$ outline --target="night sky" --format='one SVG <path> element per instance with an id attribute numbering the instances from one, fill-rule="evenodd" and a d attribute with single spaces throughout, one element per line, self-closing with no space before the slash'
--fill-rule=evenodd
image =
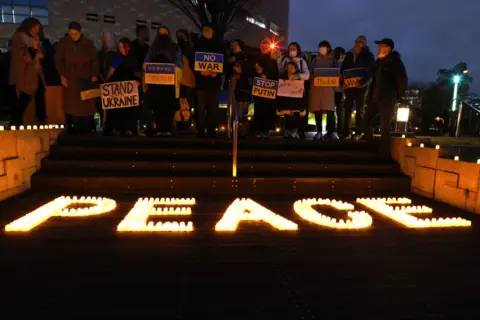
<path id="1" fill-rule="evenodd" d="M 363 34 L 367 36 L 371 49 L 376 53 L 376 46 L 374 41 L 386 37 L 392 38 L 406 65 L 411 81 L 434 81 L 438 68 L 451 68 L 456 62 L 464 61 L 468 63 L 471 75 L 474 79 L 471 91 L 480 94 L 480 30 L 478 20 L 480 16 L 480 0 L 333 0 L 329 1 L 317 0 L 290 0 L 289 41 L 299 41 L 304 50 L 317 51 L 318 43 L 323 40 L 329 40 L 333 47 L 342 45 L 346 50 L 351 49 L 356 35 Z"/>

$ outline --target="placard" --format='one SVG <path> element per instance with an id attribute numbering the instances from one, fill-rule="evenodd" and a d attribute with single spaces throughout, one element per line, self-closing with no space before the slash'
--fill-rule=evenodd
<path id="1" fill-rule="evenodd" d="M 279 85 L 277 93 L 278 96 L 284 97 L 299 98 L 303 98 L 304 92 L 304 81 L 302 80 L 285 80 L 281 79 L 283 80 L 279 80 Z"/>
<path id="2" fill-rule="evenodd" d="M 81 81 L 80 84 L 80 93 L 81 99 L 82 101 L 91 99 L 98 98 L 101 96 L 100 89 L 98 83 L 93 83 L 89 80 L 85 80 L 87 81 Z"/>
<path id="3" fill-rule="evenodd" d="M 255 77 L 254 79 L 252 91 L 252 95 L 255 96 L 270 99 L 276 99 L 277 92 L 278 88 L 278 81 L 272 80 L 263 80 L 265 79 Z"/>
<path id="4" fill-rule="evenodd" d="M 368 68 L 355 68 L 357 69 L 352 69 L 344 70 L 344 84 L 345 88 L 347 88 L 358 87 L 359 83 L 360 80 L 367 76 L 368 72 Z"/>
<path id="5" fill-rule="evenodd" d="M 200 71 L 219 73 L 223 73 L 223 68 L 224 58 L 223 54 L 212 53 L 196 52 L 195 55 L 195 71 Z"/>
<path id="6" fill-rule="evenodd" d="M 144 66 L 145 84 L 164 85 L 175 85 L 175 64 L 159 63 L 145 63 Z"/>
<path id="7" fill-rule="evenodd" d="M 317 87 L 338 87 L 340 84 L 340 72 L 338 68 L 315 68 L 314 71 L 314 86 Z"/>
<path id="8" fill-rule="evenodd" d="M 122 82 L 117 82 L 102 84 L 100 88 L 101 93 L 102 105 L 103 110 L 107 110 L 114 109 L 134 107 L 139 105 L 138 81 L 124 81 Z"/>

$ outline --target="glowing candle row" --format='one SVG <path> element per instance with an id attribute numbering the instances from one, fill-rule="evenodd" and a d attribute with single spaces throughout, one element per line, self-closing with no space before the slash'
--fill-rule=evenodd
<path id="1" fill-rule="evenodd" d="M 339 210 L 354 210 L 354 206 L 351 204 L 345 202 L 334 200 L 326 199 L 322 199 L 318 198 L 320 199 L 305 199 L 301 200 L 303 204 L 314 205 L 326 205 L 331 206 L 336 209 Z"/>
<path id="2" fill-rule="evenodd" d="M 10 126 L 10 130 L 12 131 L 16 131 L 18 130 L 22 131 L 27 130 L 46 130 L 51 129 L 49 130 L 56 129 L 63 129 L 66 127 L 63 125 L 39 125 L 41 126 L 33 125 L 34 126 L 29 125 L 25 127 L 25 126 L 22 125 L 17 128 L 17 126 Z M 6 129 L 2 126 L 0 126 L 0 131 L 4 131 Z"/>
<path id="3" fill-rule="evenodd" d="M 401 206 L 402 207 L 397 206 L 393 208 L 396 210 L 394 211 L 403 211 L 407 213 L 418 213 L 416 214 L 423 213 L 431 213 L 434 211 L 430 208 L 425 206 L 407 206 L 409 207 Z"/>
<path id="4" fill-rule="evenodd" d="M 220 221 L 216 224 L 215 229 L 217 231 L 236 231 L 240 221 L 263 221 L 271 225 L 278 230 L 298 230 L 298 225 L 285 218 L 274 213 L 250 199 L 236 199 L 229 207 Z"/>
<path id="5" fill-rule="evenodd" d="M 82 217 L 103 214 L 111 211 L 116 208 L 116 203 L 114 200 L 105 198 L 81 198 L 73 197 L 73 198 L 62 196 L 33 211 L 9 224 L 5 227 L 5 231 L 10 232 L 26 232 L 31 230 L 53 216 L 74 217 Z M 91 204 L 94 206 L 89 208 L 67 209 L 68 206 L 76 203 L 83 204 Z"/>
<path id="6" fill-rule="evenodd" d="M 192 213 L 191 208 L 156 208 L 153 206 L 162 204 L 177 205 L 195 204 L 196 200 L 192 198 L 184 199 L 178 199 L 140 198 L 132 209 L 118 226 L 117 229 L 118 232 L 188 232 L 193 231 L 193 222 L 188 222 L 185 226 L 185 222 L 161 222 L 155 223 L 151 221 L 147 223 L 149 216 L 154 215 L 168 216 L 179 215 L 191 215 Z"/>
<path id="7" fill-rule="evenodd" d="M 173 207 L 168 208 L 167 207 L 163 208 L 152 208 L 150 211 L 150 215 L 160 215 L 181 216 L 185 216 L 192 215 L 192 210 L 189 206 L 188 208 L 182 207 L 184 208 L 176 207 L 177 208 Z"/>
<path id="8" fill-rule="evenodd" d="M 390 218 L 395 221 L 409 228 L 433 228 L 456 227 L 467 227 L 471 226 L 471 221 L 461 218 L 446 218 L 420 219 L 407 213 L 406 210 L 396 210 L 382 199 L 357 199 L 357 202 L 362 204 L 379 213 Z"/>
<path id="9" fill-rule="evenodd" d="M 366 228 L 371 226 L 373 222 L 372 217 L 368 213 L 364 212 L 348 212 L 348 217 L 352 220 L 347 220 L 345 221 L 342 219 L 338 221 L 334 218 L 324 215 L 313 209 L 308 198 L 308 200 L 304 200 L 295 202 L 294 207 L 295 212 L 298 214 L 304 219 L 313 223 L 323 226 L 336 229 L 361 229 Z M 347 207 L 348 204 L 344 203 L 343 206 Z M 337 209 L 345 211 L 350 209 Z M 335 205 L 329 204 L 333 207 Z"/>

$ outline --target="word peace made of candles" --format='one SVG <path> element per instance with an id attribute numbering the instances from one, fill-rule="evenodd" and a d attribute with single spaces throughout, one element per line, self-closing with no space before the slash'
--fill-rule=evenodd
<path id="1" fill-rule="evenodd" d="M 164 221 L 158 222 L 148 221 L 150 217 L 192 217 L 192 207 L 197 204 L 195 198 L 140 198 L 134 206 L 117 227 L 117 232 L 121 233 L 146 232 L 192 232 L 194 228 L 192 221 Z M 29 232 L 52 217 L 64 217 L 73 218 L 97 216 L 113 211 L 116 207 L 116 201 L 111 199 L 98 197 L 68 197 L 62 196 L 42 206 L 5 226 L 5 233 L 22 233 Z M 354 205 L 346 202 L 327 199 L 311 199 L 299 200 L 294 203 L 294 211 L 303 219 L 313 224 L 327 228 L 341 230 L 365 229 L 372 226 L 373 219 L 366 211 L 354 211 Z M 418 229 L 433 228 L 470 227 L 471 221 L 461 218 L 423 218 L 432 213 L 432 209 L 425 206 L 412 206 L 412 201 L 407 198 L 359 198 L 357 203 L 406 227 Z M 250 199 L 236 199 L 227 209 L 216 225 L 215 230 L 219 232 L 234 232 L 242 221 L 259 221 L 267 223 L 277 230 L 298 230 L 297 224 L 275 213 L 258 203 Z M 348 219 L 336 219 L 321 213 L 321 206 L 327 206 L 347 214 Z"/>

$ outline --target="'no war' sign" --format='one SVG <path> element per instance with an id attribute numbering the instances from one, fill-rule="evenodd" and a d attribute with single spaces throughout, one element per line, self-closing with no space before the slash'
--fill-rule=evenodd
<path id="1" fill-rule="evenodd" d="M 204 71 L 208 72 L 223 73 L 224 58 L 223 54 L 196 52 L 195 55 L 195 71 L 200 71 L 200 72 Z"/>

